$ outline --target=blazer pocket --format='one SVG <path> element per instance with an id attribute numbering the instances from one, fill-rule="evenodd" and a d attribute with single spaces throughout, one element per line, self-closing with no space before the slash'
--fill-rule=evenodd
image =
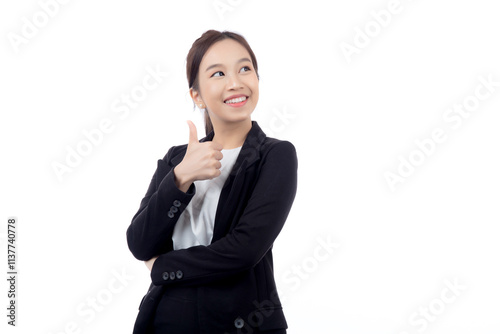
<path id="1" fill-rule="evenodd" d="M 164 288 L 159 286 L 155 286 L 151 284 L 150 288 L 146 295 L 144 296 L 140 306 L 138 314 L 134 325 L 133 334 L 142 334 L 151 333 L 151 330 L 154 319 L 155 312 L 162 295 L 164 291 Z"/>
<path id="2" fill-rule="evenodd" d="M 153 283 L 151 283 L 146 294 L 143 297 L 141 301 L 138 309 L 141 310 L 141 308 L 146 298 L 148 297 L 155 286 Z"/>

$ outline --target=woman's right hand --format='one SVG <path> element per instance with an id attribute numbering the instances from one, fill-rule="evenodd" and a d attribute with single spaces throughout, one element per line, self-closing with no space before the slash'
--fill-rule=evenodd
<path id="1" fill-rule="evenodd" d="M 196 127 L 192 121 L 188 120 L 187 122 L 189 127 L 189 140 L 186 153 L 183 159 L 174 169 L 175 181 L 177 186 L 181 191 L 186 192 L 194 181 L 212 179 L 220 175 L 221 159 L 224 157 L 221 151 L 223 146 L 215 142 L 209 141 L 201 143 L 198 140 Z"/>

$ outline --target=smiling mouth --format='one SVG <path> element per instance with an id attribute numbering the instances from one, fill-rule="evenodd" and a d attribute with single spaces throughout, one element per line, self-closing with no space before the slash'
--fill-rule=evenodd
<path id="1" fill-rule="evenodd" d="M 247 100 L 247 97 L 246 96 L 242 96 L 242 97 L 235 98 L 228 100 L 224 101 L 225 104 L 235 104 L 240 103 Z"/>

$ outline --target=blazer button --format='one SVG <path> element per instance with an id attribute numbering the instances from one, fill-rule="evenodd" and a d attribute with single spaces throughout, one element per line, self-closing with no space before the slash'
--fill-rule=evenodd
<path id="1" fill-rule="evenodd" d="M 167 214 L 169 218 L 173 218 L 175 216 L 174 213 L 175 212 L 169 211 Z"/>
<path id="2" fill-rule="evenodd" d="M 175 272 L 171 272 L 170 275 L 170 280 L 174 280 L 176 277 L 176 276 Z"/>
<path id="3" fill-rule="evenodd" d="M 176 207 L 180 207 L 181 206 L 181 202 L 178 200 L 174 200 L 173 205 Z"/>
<path id="4" fill-rule="evenodd" d="M 243 328 L 244 324 L 243 318 L 239 317 L 234 320 L 234 326 L 237 328 Z"/>
<path id="5" fill-rule="evenodd" d="M 174 206 L 171 206 L 170 211 L 174 213 L 178 212 L 178 208 Z"/>
<path id="6" fill-rule="evenodd" d="M 181 279 L 183 276 L 183 272 L 180 270 L 179 269 L 176 273 L 176 275 L 177 279 Z"/>
<path id="7" fill-rule="evenodd" d="M 169 273 L 168 272 L 164 272 L 162 275 L 163 280 L 168 280 L 169 278 Z"/>

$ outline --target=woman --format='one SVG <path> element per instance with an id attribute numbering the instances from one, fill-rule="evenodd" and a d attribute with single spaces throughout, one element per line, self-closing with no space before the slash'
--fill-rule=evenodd
<path id="1" fill-rule="evenodd" d="M 243 37 L 235 33 L 209 30 L 194 42 L 187 56 L 187 75 L 191 96 L 196 105 L 205 112 L 205 138 L 198 140 L 196 126 L 188 120 L 189 134 L 188 144 L 170 148 L 164 158 L 159 161 L 146 194 L 127 231 L 127 239 L 130 250 L 137 259 L 144 261 L 151 272 L 152 285 L 141 302 L 133 333 L 286 333 L 287 325 L 277 293 L 273 273 L 272 244 L 284 225 L 295 196 L 297 183 L 297 161 L 295 147 L 289 142 L 267 137 L 251 116 L 259 97 L 257 61 L 253 52 Z"/>

